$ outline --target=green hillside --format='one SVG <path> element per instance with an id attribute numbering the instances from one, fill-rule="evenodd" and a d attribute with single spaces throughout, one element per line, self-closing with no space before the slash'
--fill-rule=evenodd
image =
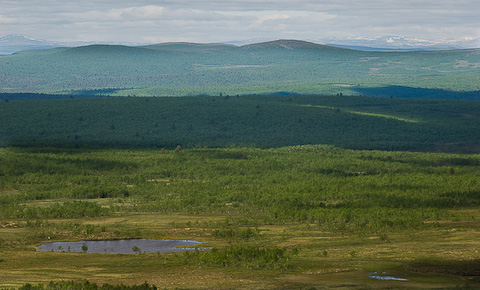
<path id="1" fill-rule="evenodd" d="M 14 146 L 107 147 L 137 147 L 174 148 L 178 145 L 189 148 L 242 146 L 265 147 L 275 147 L 310 144 L 329 144 L 345 148 L 362 149 L 480 152 L 480 102 L 470 101 L 433 100 L 335 96 L 328 97 L 316 96 L 255 96 L 227 97 L 198 96 L 177 98 L 118 98 L 110 97 L 51 99 L 0 102 L 0 146 Z"/>
<path id="2" fill-rule="evenodd" d="M 265 94 L 284 92 L 300 94 L 337 94 L 404 97 L 406 93 L 398 92 L 398 88 L 413 88 L 421 90 L 409 91 L 407 97 L 425 97 L 479 100 L 480 49 L 450 51 L 422 52 L 363 52 L 320 45 L 301 41 L 281 40 L 240 47 L 217 44 L 170 43 L 140 47 L 104 45 L 22 52 L 9 56 L 0 56 L 0 92 L 28 92 L 80 94 L 94 90 L 98 93 L 105 94 L 103 90 L 109 89 L 108 94 L 117 95 L 159 96 Z M 439 94 L 429 94 L 429 89 L 441 90 Z M 382 88 L 382 93 L 378 93 L 377 88 Z M 393 87 L 397 90 L 388 90 Z"/>

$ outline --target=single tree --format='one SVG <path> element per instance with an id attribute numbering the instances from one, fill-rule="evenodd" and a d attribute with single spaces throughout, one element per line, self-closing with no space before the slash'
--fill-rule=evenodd
<path id="1" fill-rule="evenodd" d="M 135 246 L 133 248 L 132 246 L 132 251 L 136 253 L 134 254 L 138 254 L 137 255 L 141 252 L 141 249 L 139 247 Z"/>

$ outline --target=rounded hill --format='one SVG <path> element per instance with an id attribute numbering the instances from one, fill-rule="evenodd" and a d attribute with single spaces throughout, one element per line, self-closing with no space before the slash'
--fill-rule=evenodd
<path id="1" fill-rule="evenodd" d="M 346 49 L 329 46 L 314 43 L 305 41 L 295 40 L 290 40 L 284 39 L 282 40 L 278 40 L 260 43 L 247 45 L 242 46 L 242 48 L 247 49 L 267 49 L 278 48 L 288 50 L 302 49 L 317 50 L 345 51 L 351 51 Z"/>
<path id="2" fill-rule="evenodd" d="M 192 43 L 182 42 L 170 42 L 168 43 L 163 43 L 145 46 L 142 46 L 142 48 L 165 51 L 189 52 L 212 52 L 210 53 L 218 52 L 223 52 L 239 48 L 233 45 L 217 43 L 207 44 Z"/>
<path id="3" fill-rule="evenodd" d="M 137 54 L 154 53 L 154 51 L 145 48 L 139 47 L 134 47 L 119 45 L 109 45 L 97 44 L 95 45 L 83 46 L 71 48 L 64 51 L 61 53 L 68 54 L 80 54 L 85 55 L 106 54 L 110 54 L 108 55 L 114 54 L 118 55 L 119 54 Z"/>

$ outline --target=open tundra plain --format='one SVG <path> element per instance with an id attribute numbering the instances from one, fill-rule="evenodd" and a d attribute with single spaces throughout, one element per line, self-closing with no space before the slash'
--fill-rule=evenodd
<path id="1" fill-rule="evenodd" d="M 350 150 L 327 146 L 312 145 L 264 149 L 247 148 L 162 150 L 158 149 L 97 149 L 7 148 L 0 151 L 1 179 L 0 284 L 4 287 L 18 287 L 28 283 L 32 284 L 65 281 L 134 285 L 146 282 L 159 288 L 284 289 L 324 288 L 361 289 L 392 289 L 479 287 L 480 234 L 479 195 L 479 155 Z M 107 254 L 75 253 L 65 247 L 42 253 L 35 249 L 45 242 L 132 239 L 194 239 L 203 242 L 197 251 L 178 253 L 143 253 L 141 248 L 130 254 Z"/>

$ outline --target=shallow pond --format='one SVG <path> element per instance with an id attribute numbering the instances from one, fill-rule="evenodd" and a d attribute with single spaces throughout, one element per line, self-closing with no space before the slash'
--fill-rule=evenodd
<path id="1" fill-rule="evenodd" d="M 402 278 L 386 275 L 386 272 L 384 272 L 380 275 L 381 274 L 377 274 L 377 272 L 372 272 L 374 273 L 370 273 L 369 277 L 373 279 L 383 280 L 390 281 L 408 281 L 408 279 Z"/>
<path id="2" fill-rule="evenodd" d="M 203 243 L 198 241 L 192 240 L 153 239 L 127 239 L 125 240 L 113 240 L 91 241 L 63 242 L 58 242 L 46 243 L 39 246 L 38 251 L 68 252 L 79 253 L 84 252 L 88 253 L 107 254 L 122 254 L 145 253 L 162 253 L 190 251 L 196 248 L 187 246 L 193 246 Z"/>

